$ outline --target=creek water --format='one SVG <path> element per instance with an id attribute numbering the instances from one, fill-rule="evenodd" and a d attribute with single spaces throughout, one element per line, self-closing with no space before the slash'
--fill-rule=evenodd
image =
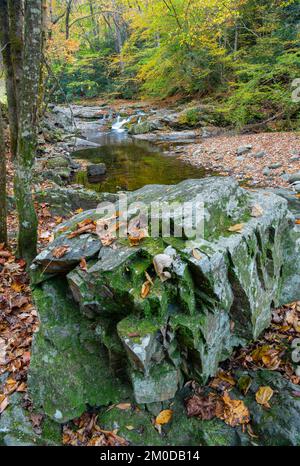
<path id="1" fill-rule="evenodd" d="M 73 181 L 97 192 L 110 192 L 114 193 L 121 190 L 128 191 L 132 191 L 140 188 L 148 184 L 175 184 L 186 179 L 194 179 L 206 177 L 208 173 L 205 169 L 194 167 L 180 160 L 176 154 L 172 155 L 172 148 L 170 144 L 156 145 L 147 141 L 138 140 L 130 137 L 127 132 L 119 128 L 119 130 L 96 134 L 88 139 L 99 144 L 99 148 L 90 148 L 77 151 L 72 154 L 72 158 L 82 160 L 92 164 L 105 163 L 107 170 L 106 175 L 92 179 L 88 177 L 85 170 L 77 172 Z M 168 150 L 168 155 L 164 152 Z"/>

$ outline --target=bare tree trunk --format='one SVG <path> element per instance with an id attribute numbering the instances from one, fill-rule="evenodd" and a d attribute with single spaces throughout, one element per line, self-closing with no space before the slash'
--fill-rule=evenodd
<path id="1" fill-rule="evenodd" d="M 0 243 L 7 244 L 7 209 L 6 186 L 6 162 L 5 145 L 3 124 L 1 108 L 0 106 Z"/>
<path id="2" fill-rule="evenodd" d="M 37 129 L 38 99 L 39 93 L 43 36 L 42 17 L 42 0 L 26 0 L 25 5 L 25 28 L 23 74 L 20 113 L 18 147 L 15 171 L 15 195 L 19 221 L 18 250 L 18 255 L 24 258 L 29 264 L 36 254 L 37 240 L 37 219 L 32 194 L 32 168 L 36 152 L 37 140 Z"/>
<path id="3" fill-rule="evenodd" d="M 67 0 L 66 15 L 65 23 L 66 27 L 66 40 L 68 40 L 70 36 L 70 17 L 72 8 L 72 4 L 73 0 Z"/>
<path id="4" fill-rule="evenodd" d="M 5 72 L 6 89 L 8 105 L 8 113 L 10 132 L 11 152 L 14 159 L 17 152 L 18 128 L 18 113 L 16 92 L 15 85 L 14 69 L 12 60 L 10 36 L 9 29 L 10 31 L 9 21 L 8 0 L 0 0 L 0 45 L 1 45 L 3 61 Z"/>
<path id="5" fill-rule="evenodd" d="M 9 28 L 9 34 L 11 49 L 11 57 L 14 73 L 14 79 L 16 99 L 17 109 L 17 116 L 19 116 L 20 97 L 21 89 L 20 90 L 21 85 L 23 69 L 23 51 L 24 29 L 24 0 L 8 0 Z"/>

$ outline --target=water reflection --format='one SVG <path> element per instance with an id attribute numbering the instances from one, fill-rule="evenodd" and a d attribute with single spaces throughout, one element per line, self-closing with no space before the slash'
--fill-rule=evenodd
<path id="1" fill-rule="evenodd" d="M 175 156 L 165 155 L 162 151 L 167 147 L 156 146 L 146 141 L 142 141 L 131 138 L 125 133 L 115 132 L 109 132 L 93 138 L 92 140 L 100 144 L 100 148 L 95 148 L 78 151 L 72 154 L 74 158 L 86 160 L 91 163 L 105 163 L 107 168 L 107 174 L 103 177 L 89 179 L 85 171 L 77 173 L 74 181 L 83 185 L 88 188 L 98 192 L 116 192 L 120 190 L 132 191 L 148 184 L 175 184 L 189 178 L 202 178 L 208 174 L 203 168 L 197 168 L 183 162 Z"/>

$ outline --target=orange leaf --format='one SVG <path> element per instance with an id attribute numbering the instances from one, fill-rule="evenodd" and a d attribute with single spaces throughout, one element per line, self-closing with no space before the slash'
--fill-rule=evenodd
<path id="1" fill-rule="evenodd" d="M 164 410 L 160 412 L 156 418 L 155 423 L 159 425 L 163 425 L 169 423 L 171 420 L 173 416 L 173 411 L 169 409 L 168 410 Z"/>
<path id="2" fill-rule="evenodd" d="M 142 299 L 144 299 L 149 295 L 151 288 L 151 283 L 150 285 L 149 281 L 146 281 L 142 286 L 141 295 Z"/>
<path id="3" fill-rule="evenodd" d="M 8 397 L 5 397 L 1 403 L 0 404 L 0 414 L 2 414 L 7 407 L 9 403 Z"/>
<path id="4" fill-rule="evenodd" d="M 54 249 L 52 253 L 53 257 L 59 259 L 66 255 L 69 251 L 70 250 L 69 246 L 63 245 L 64 246 L 60 246 Z"/>

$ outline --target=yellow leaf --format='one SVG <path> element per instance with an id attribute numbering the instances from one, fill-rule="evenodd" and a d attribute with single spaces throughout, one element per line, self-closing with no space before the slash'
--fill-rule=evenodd
<path id="1" fill-rule="evenodd" d="M 0 414 L 4 413 L 3 412 L 7 407 L 9 403 L 8 397 L 6 397 L 1 401 L 0 406 Z"/>
<path id="2" fill-rule="evenodd" d="M 125 426 L 127 430 L 131 431 L 134 430 L 134 426 L 130 425 L 126 425 L 128 426 Z"/>
<path id="3" fill-rule="evenodd" d="M 173 411 L 171 410 L 164 410 L 160 412 L 156 418 L 155 422 L 156 424 L 161 425 L 166 424 L 170 422 L 173 416 Z"/>
<path id="4" fill-rule="evenodd" d="M 229 393 L 225 392 L 222 398 L 221 402 L 218 403 L 216 411 L 216 416 L 221 419 L 225 421 L 225 423 L 233 427 L 240 425 L 247 424 L 250 420 L 250 415 L 248 409 L 242 400 L 234 400 L 230 398 Z"/>
<path id="5" fill-rule="evenodd" d="M 229 228 L 228 229 L 229 232 L 233 232 L 240 233 L 243 229 L 245 225 L 244 223 L 240 223 L 242 224 L 237 224 Z"/>
<path id="6" fill-rule="evenodd" d="M 257 403 L 267 408 L 270 408 L 269 402 L 272 397 L 274 393 L 274 392 L 271 387 L 267 386 L 265 387 L 260 387 L 256 394 L 256 399 Z"/>

